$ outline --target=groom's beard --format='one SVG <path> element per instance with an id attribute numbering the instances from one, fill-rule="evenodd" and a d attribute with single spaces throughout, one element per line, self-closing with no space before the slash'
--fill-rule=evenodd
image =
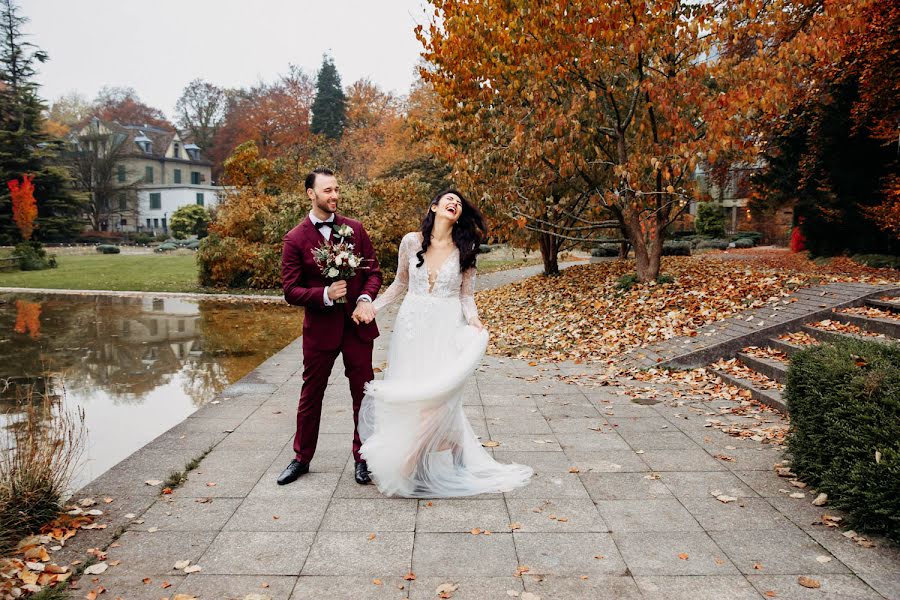
<path id="1" fill-rule="evenodd" d="M 320 210 L 326 213 L 331 214 L 337 212 L 337 206 L 338 200 L 336 199 L 332 202 L 327 199 L 321 198 L 316 194 L 315 203 L 316 207 Z"/>

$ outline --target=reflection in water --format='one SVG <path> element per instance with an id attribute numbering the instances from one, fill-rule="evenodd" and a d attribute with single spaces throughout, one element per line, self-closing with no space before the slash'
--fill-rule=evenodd
<path id="1" fill-rule="evenodd" d="M 41 304 L 17 299 L 16 304 L 17 315 L 14 330 L 16 333 L 23 334 L 27 332 L 30 337 L 35 340 L 40 336 L 40 320 Z"/>
<path id="2" fill-rule="evenodd" d="M 210 300 L 195 301 L 170 298 L 69 295 L 0 295 L 0 414 L 0 424 L 15 421 L 16 399 L 28 396 L 27 391 L 64 397 L 66 405 L 84 407 L 89 434 L 88 461 L 76 484 L 84 484 L 184 418 L 230 383 L 238 380 L 301 333 L 302 311 L 282 305 Z"/>

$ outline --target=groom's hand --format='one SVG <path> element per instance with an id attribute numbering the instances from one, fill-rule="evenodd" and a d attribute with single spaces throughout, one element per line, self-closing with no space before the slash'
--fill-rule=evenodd
<path id="1" fill-rule="evenodd" d="M 371 301 L 363 301 L 358 303 L 351 317 L 357 324 L 368 324 L 374 320 L 376 313 Z"/>
<path id="2" fill-rule="evenodd" d="M 340 280 L 335 282 L 328 286 L 328 296 L 330 300 L 334 301 L 347 295 L 347 282 L 343 280 Z"/>

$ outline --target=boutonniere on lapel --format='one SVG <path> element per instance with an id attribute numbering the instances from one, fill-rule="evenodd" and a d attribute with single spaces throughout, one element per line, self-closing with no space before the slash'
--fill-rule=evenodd
<path id="1" fill-rule="evenodd" d="M 345 224 L 342 224 L 333 230 L 337 238 L 346 239 L 352 237 L 353 233 L 353 229 L 349 225 Z"/>

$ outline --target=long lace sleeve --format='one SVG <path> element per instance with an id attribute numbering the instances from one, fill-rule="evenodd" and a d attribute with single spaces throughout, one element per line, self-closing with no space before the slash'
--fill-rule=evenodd
<path id="1" fill-rule="evenodd" d="M 474 320 L 479 318 L 478 312 L 474 297 L 476 278 L 476 268 L 473 266 L 465 271 L 462 275 L 460 291 L 460 301 L 462 306 L 464 317 L 467 323 L 471 324 Z"/>
<path id="2" fill-rule="evenodd" d="M 409 285 L 409 261 L 411 249 L 414 234 L 407 234 L 401 241 L 398 254 L 398 264 L 395 278 L 391 284 L 384 293 L 379 295 L 373 302 L 373 306 L 378 313 L 386 306 L 398 298 L 403 296 L 407 290 Z"/>

